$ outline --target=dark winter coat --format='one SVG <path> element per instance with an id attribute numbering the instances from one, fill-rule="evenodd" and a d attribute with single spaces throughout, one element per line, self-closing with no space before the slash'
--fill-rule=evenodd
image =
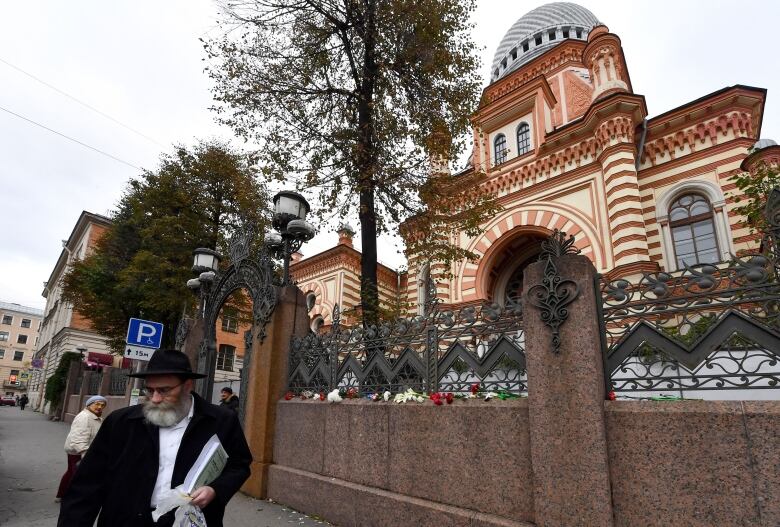
<path id="1" fill-rule="evenodd" d="M 239 398 L 235 395 L 231 395 L 229 398 L 220 402 L 220 406 L 226 407 L 232 410 L 237 412 L 239 408 Z"/>
<path id="2" fill-rule="evenodd" d="M 80 465 L 62 501 L 58 527 L 91 527 L 99 513 L 98 527 L 135 527 L 150 524 L 150 503 L 157 477 L 159 460 L 159 428 L 146 422 L 142 412 L 142 404 L 111 412 L 105 420 Z M 250 475 L 251 454 L 235 412 L 208 403 L 197 394 L 193 394 L 195 402 L 193 416 L 183 436 L 176 459 L 171 482 L 173 488 L 183 483 L 185 477 L 209 438 L 216 433 L 229 457 L 222 474 L 209 485 L 216 491 L 216 497 L 203 511 L 209 527 L 221 527 L 226 504 Z"/>

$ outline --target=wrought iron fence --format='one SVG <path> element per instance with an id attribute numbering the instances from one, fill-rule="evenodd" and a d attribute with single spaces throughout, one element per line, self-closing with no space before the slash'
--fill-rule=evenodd
<path id="1" fill-rule="evenodd" d="M 102 379 L 102 372 L 87 372 L 88 386 L 88 390 L 87 394 L 92 395 L 99 394 L 100 387 Z"/>
<path id="2" fill-rule="evenodd" d="M 675 272 L 646 273 L 634 283 L 624 279 L 600 282 L 606 375 L 610 389 L 623 395 L 637 391 L 641 396 L 670 395 L 689 397 L 706 396 L 706 390 L 780 389 L 780 292 L 775 219 L 780 218 L 780 192 L 774 191 L 767 207 L 768 227 L 763 237 L 762 250 L 723 263 L 691 265 Z M 764 392 L 764 396 L 777 397 L 773 392 Z"/>
<path id="3" fill-rule="evenodd" d="M 504 391 L 517 394 L 525 392 L 527 380 L 521 303 L 511 302 L 504 306 L 488 303 L 454 309 L 440 309 L 436 305 L 424 316 L 401 318 L 366 328 L 360 327 L 351 328 L 342 326 L 338 306 L 334 310 L 332 327 L 324 334 L 311 333 L 305 337 L 292 340 L 290 354 L 289 387 L 292 392 L 312 391 L 319 392 L 340 388 L 357 388 L 362 395 L 386 391 L 399 392 L 408 388 L 427 393 L 442 391 L 460 393 L 468 392 L 473 383 L 480 383 L 483 390 Z"/>
<path id="4" fill-rule="evenodd" d="M 131 372 L 131 369 L 112 368 L 110 372 L 110 378 L 109 395 L 124 395 L 126 390 L 128 379 L 127 375 Z"/>

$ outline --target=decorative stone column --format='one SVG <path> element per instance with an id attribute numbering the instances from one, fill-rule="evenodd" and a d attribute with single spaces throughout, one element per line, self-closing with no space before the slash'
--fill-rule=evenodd
<path id="1" fill-rule="evenodd" d="M 601 122 L 596 129 L 596 137 L 601 148 L 598 160 L 601 164 L 607 205 L 607 215 L 614 259 L 615 275 L 620 276 L 627 276 L 638 272 L 655 270 L 656 265 L 650 261 L 646 227 L 644 220 L 637 173 L 635 166 L 636 152 L 634 141 L 635 122 L 630 114 L 616 114 Z"/>
<path id="2" fill-rule="evenodd" d="M 610 33 L 606 26 L 600 25 L 592 29 L 588 36 L 588 44 L 583 52 L 583 63 L 588 67 L 594 88 L 592 96 L 592 102 L 618 91 L 630 91 L 628 74 L 622 52 L 621 42 L 618 36 Z"/>
<path id="3" fill-rule="evenodd" d="M 305 335 L 309 330 L 305 296 L 296 286 L 280 287 L 278 301 L 268 324 L 264 329 L 259 327 L 257 321 L 251 330 L 254 335 L 249 363 L 244 364 L 248 381 L 247 389 L 241 393 L 242 403 L 245 407 L 244 420 L 244 431 L 252 453 L 251 476 L 243 486 L 241 491 L 258 498 L 265 498 L 267 494 L 268 470 L 273 461 L 273 445 L 276 417 L 276 404 L 282 399 L 287 388 L 289 361 L 288 357 L 291 337 Z M 267 333 L 262 341 L 255 337 L 263 330 Z"/>
<path id="4" fill-rule="evenodd" d="M 543 242 L 543 255 L 551 254 L 551 259 L 529 265 L 524 272 L 524 315 L 529 402 L 529 429 L 535 490 L 534 495 L 535 523 L 541 527 L 611 527 L 613 523 L 604 406 L 605 390 L 599 321 L 596 308 L 595 269 L 587 257 L 568 253 L 573 250 L 573 237 L 566 241 L 559 235 L 556 242 Z"/>

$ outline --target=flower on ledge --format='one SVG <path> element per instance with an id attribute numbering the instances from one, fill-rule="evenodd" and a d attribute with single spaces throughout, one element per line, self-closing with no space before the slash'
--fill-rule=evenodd
<path id="1" fill-rule="evenodd" d="M 289 391 L 285 394 L 284 399 L 287 401 L 291 400 L 296 396 L 290 391 Z"/>
<path id="2" fill-rule="evenodd" d="M 410 388 L 404 392 L 395 395 L 394 402 L 399 403 L 405 403 L 409 401 L 419 402 L 423 402 L 425 399 L 424 395 L 416 392 Z"/>
<path id="3" fill-rule="evenodd" d="M 329 393 L 328 392 L 327 398 L 328 402 L 335 403 L 341 402 L 343 400 L 339 393 L 339 389 L 334 389 L 334 390 Z"/>

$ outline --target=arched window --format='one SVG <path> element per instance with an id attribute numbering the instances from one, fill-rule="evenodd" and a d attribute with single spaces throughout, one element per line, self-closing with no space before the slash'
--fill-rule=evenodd
<path id="1" fill-rule="evenodd" d="M 429 292 L 431 278 L 430 271 L 430 267 L 429 263 L 425 263 L 422 267 L 418 275 L 418 310 L 417 308 L 418 315 L 426 315 L 428 307 L 430 303 L 430 290 Z"/>
<path id="2" fill-rule="evenodd" d="M 517 128 L 517 146 L 518 156 L 522 155 L 530 151 L 530 128 L 528 124 L 522 121 Z"/>
<path id="3" fill-rule="evenodd" d="M 720 260 L 718 242 L 715 227 L 713 209 L 708 199 L 699 194 L 690 193 L 682 196 L 672 203 L 669 209 L 669 223 L 677 267 L 681 268 L 685 266 L 703 263 L 716 263 Z"/>
<path id="4" fill-rule="evenodd" d="M 506 138 L 504 134 L 499 134 L 494 141 L 494 154 L 495 164 L 498 165 L 505 162 L 507 158 Z"/>

